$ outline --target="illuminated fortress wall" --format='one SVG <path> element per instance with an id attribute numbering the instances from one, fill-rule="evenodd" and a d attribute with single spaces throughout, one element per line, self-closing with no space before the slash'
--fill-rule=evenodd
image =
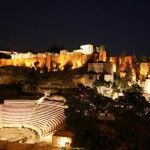
<path id="1" fill-rule="evenodd" d="M 133 56 L 120 56 L 119 59 L 120 70 L 123 71 L 124 71 L 129 67 L 134 67 L 135 63 L 135 57 Z"/>
<path id="2" fill-rule="evenodd" d="M 63 70 L 66 64 L 72 66 L 72 69 L 78 68 L 83 66 L 91 57 L 91 53 L 92 55 L 94 51 L 93 45 L 89 44 L 86 45 L 84 45 L 80 46 L 80 49 L 74 50 L 71 52 L 66 51 L 68 50 L 61 50 L 59 54 L 57 53 L 44 53 L 32 54 L 31 52 L 25 53 L 20 53 L 12 52 L 14 53 L 9 55 L 11 55 L 11 59 L 0 59 L 0 66 L 20 66 L 33 67 L 36 69 L 39 67 L 41 71 L 46 67 L 47 67 L 48 71 L 52 71 Z M 98 49 L 98 53 L 97 60 L 100 61 L 105 62 L 109 61 L 113 67 L 113 72 L 117 72 L 120 77 L 125 77 L 127 71 L 130 70 L 132 74 L 132 80 L 136 81 L 136 75 L 137 71 L 136 64 L 135 56 L 131 55 L 127 56 L 123 55 L 118 57 L 108 57 L 106 52 L 103 48 L 99 48 L 101 49 Z M 145 79 L 150 69 L 150 63 L 141 63 L 139 66 L 139 71 L 140 77 L 141 79 Z"/>
<path id="3" fill-rule="evenodd" d="M 133 56 L 123 56 L 119 57 L 119 63 L 120 73 L 120 77 L 124 77 L 126 75 L 126 71 L 129 70 L 131 70 L 132 76 L 132 80 L 135 81 L 136 79 L 136 70 L 135 65 L 136 67 L 135 63 L 136 63 L 135 61 L 135 57 Z"/>
<path id="4" fill-rule="evenodd" d="M 88 59 L 89 56 L 81 53 L 79 52 L 75 53 L 71 53 L 61 54 L 59 55 L 57 60 L 55 61 L 58 63 L 60 63 L 60 68 L 63 69 L 63 66 L 68 63 L 70 63 L 71 64 L 73 69 L 81 67 L 85 64 Z"/>
<path id="5" fill-rule="evenodd" d="M 134 80 L 135 82 L 136 78 L 136 65 L 135 56 L 121 56 L 119 57 L 110 57 L 109 60 L 112 65 L 116 68 L 118 68 L 118 70 L 120 77 L 125 77 L 126 73 L 127 70 L 131 70 L 132 76 L 132 80 Z"/>
<path id="6" fill-rule="evenodd" d="M 35 67 L 35 63 L 38 62 L 38 66 L 41 70 L 46 66 L 48 69 L 48 71 L 51 71 L 53 65 L 58 65 L 60 70 L 63 70 L 65 65 L 67 64 L 71 64 L 72 65 L 72 69 L 78 68 L 84 65 L 88 59 L 89 57 L 89 55 L 87 55 L 77 52 L 78 53 L 66 52 L 68 53 L 58 54 L 38 54 L 34 56 L 30 57 L 24 57 L 24 53 L 23 55 L 22 53 L 17 56 L 15 56 L 11 59 L 0 59 L 0 66 L 22 66 L 31 67 Z"/>
<path id="7" fill-rule="evenodd" d="M 105 50 L 101 48 L 99 50 L 99 61 L 101 61 L 106 62 L 107 60 L 107 54 Z"/>
<path id="8" fill-rule="evenodd" d="M 110 63 L 116 65 L 117 66 L 118 65 L 119 66 L 119 70 L 121 71 L 125 71 L 128 67 L 130 68 L 135 67 L 135 57 L 133 56 L 122 56 L 118 57 L 110 57 L 109 59 Z"/>
<path id="9" fill-rule="evenodd" d="M 141 79 L 145 79 L 145 78 L 148 74 L 150 70 L 150 63 L 140 63 L 140 67 L 139 65 L 140 69 L 139 67 L 140 71 L 140 77 Z"/>
<path id="10" fill-rule="evenodd" d="M 33 67 L 37 68 L 38 66 L 42 71 L 46 65 L 47 69 L 48 67 L 48 71 L 52 71 L 53 70 L 55 71 L 64 69 L 64 66 L 68 64 L 72 66 L 72 69 L 78 68 L 83 66 L 86 63 L 90 56 L 93 52 L 93 45 L 88 44 L 86 45 L 82 45 L 80 50 L 74 50 L 73 52 L 69 52 L 66 50 L 62 50 L 61 49 L 60 54 L 54 53 L 44 53 L 32 54 L 31 52 L 25 53 L 14 53 L 11 55 L 11 59 L 0 59 L 0 66 L 20 66 Z"/>
<path id="11" fill-rule="evenodd" d="M 136 71 L 138 71 L 136 67 L 136 63 L 135 58 L 134 56 L 123 56 L 119 57 L 110 57 L 109 59 L 110 63 L 114 65 L 114 66 L 118 66 L 118 67 L 120 71 L 120 75 L 123 76 L 126 74 L 124 73 L 127 68 L 130 68 L 133 75 L 134 75 L 133 79 L 135 77 Z M 140 79 L 145 79 L 145 78 L 148 74 L 150 70 L 150 62 L 144 62 L 139 64 L 139 69 L 138 67 L 139 71 Z"/>

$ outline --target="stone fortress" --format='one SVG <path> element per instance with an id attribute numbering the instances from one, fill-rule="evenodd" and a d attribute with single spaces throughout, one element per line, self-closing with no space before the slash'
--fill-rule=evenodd
<path id="1" fill-rule="evenodd" d="M 13 52 L 11 55 L 11 59 L 0 59 L 0 66 L 11 66 L 9 65 L 16 66 L 20 66 L 33 67 L 37 67 L 36 64 L 36 62 L 38 62 L 38 66 L 40 69 L 42 71 L 44 67 L 47 67 L 48 71 L 52 71 L 63 70 L 64 66 L 67 64 L 68 64 L 72 65 L 72 69 L 78 68 L 83 66 L 88 59 L 89 55 L 91 55 L 93 52 L 93 45 L 89 45 L 84 45 L 80 47 L 80 49 L 72 51 L 74 52 L 69 52 L 66 50 L 61 50 L 59 54 L 55 53 L 44 53 L 32 54 L 31 52 L 25 53 L 21 53 Z"/>
<path id="2" fill-rule="evenodd" d="M 74 50 L 70 52 L 66 50 L 60 50 L 60 53 L 49 53 L 47 52 L 34 54 L 30 52 L 26 53 L 21 53 L 5 51 L 0 51 L 0 52 L 4 53 L 8 53 L 12 57 L 9 59 L 0 59 L 0 66 L 24 66 L 32 68 L 33 66 L 36 70 L 38 66 L 39 67 L 41 72 L 43 71 L 44 67 L 46 67 L 48 71 L 48 72 L 53 71 L 63 70 L 65 65 L 71 65 L 73 70 L 74 69 L 81 67 L 93 56 L 93 63 L 88 65 L 90 66 L 88 67 L 97 66 L 98 69 L 98 67 L 96 63 L 99 62 L 106 62 L 110 64 L 111 64 L 111 68 L 113 72 L 117 72 L 118 73 L 120 77 L 124 77 L 126 74 L 126 72 L 130 70 L 132 74 L 132 80 L 135 81 L 136 77 L 137 71 L 139 71 L 140 77 L 140 79 L 145 79 L 147 76 L 150 70 L 150 62 L 143 62 L 137 65 L 136 58 L 136 56 L 132 55 L 111 56 L 107 56 L 107 53 L 105 49 L 101 47 L 94 49 L 94 46 L 90 44 L 86 44 L 88 45 L 84 45 L 80 46 L 80 49 Z"/>

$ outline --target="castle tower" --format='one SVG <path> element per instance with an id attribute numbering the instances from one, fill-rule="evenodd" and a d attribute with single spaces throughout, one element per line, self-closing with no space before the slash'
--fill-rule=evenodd
<path id="1" fill-rule="evenodd" d="M 87 45 L 82 45 L 79 47 L 83 50 L 81 51 L 83 54 L 90 55 L 93 53 L 94 49 L 92 44 L 85 44 Z"/>
<path id="2" fill-rule="evenodd" d="M 99 54 L 99 61 L 101 61 L 106 62 L 107 58 L 107 55 L 104 45 L 100 46 L 97 48 L 97 50 Z"/>

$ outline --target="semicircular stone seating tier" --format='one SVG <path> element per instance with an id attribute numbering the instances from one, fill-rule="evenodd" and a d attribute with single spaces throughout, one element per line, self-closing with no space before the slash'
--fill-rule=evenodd
<path id="1" fill-rule="evenodd" d="M 65 118 L 64 113 L 64 105 L 62 102 L 48 101 L 44 101 L 40 104 L 36 105 L 35 100 L 6 100 L 3 102 L 5 103 L 0 105 L 0 127 L 7 128 L 17 127 L 18 128 L 27 128 L 31 129 L 37 133 L 40 139 L 40 137 L 42 137 L 46 136 L 48 134 L 52 133 L 57 130 L 57 128 L 61 126 L 64 122 Z"/>
<path id="2" fill-rule="evenodd" d="M 17 142 L 17 141 L 21 143 L 33 143 L 37 141 L 38 141 L 36 134 L 31 130 L 26 128 L 22 128 L 21 130 L 18 128 L 1 128 L 0 131 L 0 141 L 11 141 L 15 142 L 13 141 Z"/>

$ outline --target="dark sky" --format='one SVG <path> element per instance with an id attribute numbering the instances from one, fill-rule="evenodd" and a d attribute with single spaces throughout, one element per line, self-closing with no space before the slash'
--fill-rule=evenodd
<path id="1" fill-rule="evenodd" d="M 138 54 L 146 54 L 150 55 L 150 5 L 149 0 L 81 0 L 16 0 L 0 0 L 0 48 L 8 49 L 38 49 L 40 48 L 45 49 L 54 44 L 72 49 L 76 48 L 83 44 L 89 43 L 98 45 L 101 44 L 105 44 L 108 49 L 113 53 L 117 54 L 123 51 Z"/>

